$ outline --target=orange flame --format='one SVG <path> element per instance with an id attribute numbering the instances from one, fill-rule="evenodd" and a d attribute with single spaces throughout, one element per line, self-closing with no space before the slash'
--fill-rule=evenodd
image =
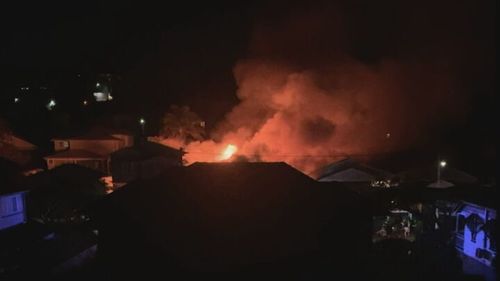
<path id="1" fill-rule="evenodd" d="M 226 146 L 226 147 L 217 158 L 218 161 L 222 161 L 230 159 L 238 149 L 235 145 L 231 144 L 230 144 Z"/>

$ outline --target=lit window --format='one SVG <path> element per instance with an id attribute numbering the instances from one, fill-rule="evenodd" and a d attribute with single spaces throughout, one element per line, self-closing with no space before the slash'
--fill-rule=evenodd
<path id="1" fill-rule="evenodd" d="M 66 141 L 60 141 L 59 143 L 58 141 L 58 146 L 61 148 L 68 148 L 69 146 L 68 142 Z"/>

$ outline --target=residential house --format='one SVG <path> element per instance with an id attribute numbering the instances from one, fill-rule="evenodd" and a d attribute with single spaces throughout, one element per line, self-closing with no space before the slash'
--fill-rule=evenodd
<path id="1" fill-rule="evenodd" d="M 11 133 L 6 133 L 0 140 L 0 156 L 10 160 L 21 166 L 26 166 L 33 162 L 37 148 L 37 146 L 22 138 L 21 137 Z"/>
<path id="2" fill-rule="evenodd" d="M 440 169 L 440 179 L 443 183 L 441 184 L 449 187 L 455 185 L 466 185 L 477 184 L 478 182 L 477 178 L 465 172 L 458 169 L 451 167 L 447 166 Z M 437 166 L 425 166 L 427 167 L 413 169 L 406 171 L 400 173 L 399 176 L 403 182 L 410 182 L 431 183 L 436 182 L 437 176 Z"/>
<path id="3" fill-rule="evenodd" d="M 380 181 L 382 184 L 387 182 L 387 185 L 391 185 L 391 180 L 394 176 L 389 172 L 374 168 L 359 162 L 351 158 L 347 158 L 340 161 L 332 163 L 326 166 L 318 171 L 316 177 L 318 181 L 327 182 L 361 183 L 374 184 Z"/>
<path id="4" fill-rule="evenodd" d="M 22 189 L 17 190 L 1 191 L 0 196 L 0 230 L 15 226 L 21 224 L 26 223 L 27 219 L 25 203 L 25 198 L 28 190 Z"/>
<path id="5" fill-rule="evenodd" d="M 32 151 L 38 148 L 37 147 L 37 146 L 22 138 L 16 135 L 12 134 L 11 134 L 6 137 L 4 137 L 3 142 L 11 145 L 15 148 L 19 150 L 26 151 Z"/>
<path id="6" fill-rule="evenodd" d="M 25 199 L 27 191 L 27 189 L 20 181 L 21 176 L 18 168 L 15 163 L 0 157 L 0 170 L 1 168 L 0 177 L 0 230 L 1 230 L 25 223 L 27 220 Z"/>
<path id="7" fill-rule="evenodd" d="M 131 135 L 123 134 L 110 134 L 93 132 L 88 134 L 76 137 L 64 138 L 54 138 L 53 140 L 55 153 L 51 155 L 44 157 L 46 161 L 48 169 L 52 169 L 63 164 L 75 164 L 98 170 L 108 174 L 110 173 L 109 168 L 109 157 L 111 153 L 120 149 L 133 145 L 133 138 Z"/>
<path id="8" fill-rule="evenodd" d="M 186 167 L 174 167 L 152 179 L 135 181 L 107 196 L 101 203 L 95 214 L 99 235 L 98 255 L 112 278 L 121 278 L 182 276 L 182 279 L 224 277 L 255 279 L 259 277 L 289 279 L 298 276 L 306 276 L 310 279 L 318 279 L 335 271 L 335 276 L 340 276 L 342 269 L 355 279 L 361 273 L 358 262 L 360 253 L 366 253 L 368 249 L 360 245 L 370 245 L 370 227 L 363 236 L 364 219 L 355 193 L 345 189 L 322 188 L 323 184 L 316 181 L 284 163 L 195 163 Z M 333 257 L 342 257 L 333 267 L 327 262 Z"/>
<path id="9" fill-rule="evenodd" d="M 492 208 L 469 202 L 465 201 L 464 200 L 456 212 L 456 248 L 462 253 L 478 261 L 487 265 L 491 265 L 496 255 L 496 245 L 498 237 L 495 235 L 496 219 L 496 210 Z"/>
<path id="10" fill-rule="evenodd" d="M 104 174 L 97 170 L 73 164 L 66 164 L 34 175 L 27 178 L 31 188 L 28 203 L 30 207 L 29 212 L 30 217 L 38 221 L 45 223 L 77 223 L 88 220 L 85 214 L 89 206 L 94 202 L 106 195 L 106 188 L 101 179 Z"/>

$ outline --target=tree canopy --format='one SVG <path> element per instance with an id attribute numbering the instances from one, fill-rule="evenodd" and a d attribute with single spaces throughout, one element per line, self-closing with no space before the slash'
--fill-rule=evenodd
<path id="1" fill-rule="evenodd" d="M 169 112 L 166 112 L 162 120 L 162 127 L 160 132 L 161 136 L 169 138 L 175 138 L 180 139 L 185 142 L 189 142 L 199 140 L 203 140 L 205 136 L 205 124 L 203 120 L 194 112 L 187 106 L 178 106 L 174 105 L 170 107 Z"/>

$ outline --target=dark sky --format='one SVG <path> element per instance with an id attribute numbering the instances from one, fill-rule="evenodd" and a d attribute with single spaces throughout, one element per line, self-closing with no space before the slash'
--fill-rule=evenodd
<path id="1" fill-rule="evenodd" d="M 419 1 L 412 3 L 397 1 L 339 1 L 333 5 L 326 5 L 329 1 L 318 2 L 310 1 L 262 1 L 271 3 L 237 3 L 238 1 L 212 1 L 204 4 L 197 1 L 178 1 L 161 4 L 121 1 L 79 1 L 70 4 L 63 1 L 11 1 L 1 7 L 1 25 L 2 40 L 0 56 L 2 72 L 12 74 L 22 81 L 26 74 L 42 77 L 58 72 L 95 73 L 116 73 L 127 78 L 131 91 L 147 90 L 156 94 L 173 95 L 182 100 L 182 96 L 195 94 L 206 87 L 213 91 L 220 86 L 225 90 L 231 87 L 232 70 L 237 60 L 249 55 L 249 44 L 256 26 L 268 24 L 300 11 L 327 6 L 332 18 L 339 21 L 338 25 L 332 21 L 326 28 L 332 29 L 331 38 L 324 37 L 313 42 L 313 47 L 326 46 L 340 33 L 346 53 L 370 63 L 388 57 L 420 59 L 430 52 L 445 54 L 460 50 L 465 57 L 470 52 L 481 52 L 494 56 L 494 25 L 495 9 L 494 1 Z M 485 62 L 467 62 L 473 67 L 482 67 L 475 75 L 484 76 L 483 71 L 492 71 Z M 304 50 L 300 50 L 287 58 L 291 60 L 299 59 Z M 233 93 L 220 94 L 224 100 Z M 494 61 L 493 56 L 482 59 Z M 324 55 L 323 49 L 319 54 Z"/>
<path id="2" fill-rule="evenodd" d="M 477 145 L 482 139 L 496 137 L 493 124 L 495 107 L 495 1 L 400 1 L 204 1 L 179 1 L 160 4 L 120 1 L 11 1 L 0 8 L 0 30 L 2 35 L 0 49 L 0 82 L 3 96 L 10 95 L 22 85 L 49 85 L 49 91 L 80 100 L 81 90 L 73 89 L 75 77 L 78 73 L 90 82 L 100 73 L 112 73 L 121 77 L 114 95 L 121 101 L 121 111 L 132 110 L 136 113 L 152 112 L 157 117 L 172 103 L 189 105 L 211 124 L 215 124 L 238 102 L 233 70 L 240 60 L 248 58 L 270 58 L 289 62 L 297 67 L 311 69 L 325 66 L 325 61 L 334 63 L 339 57 L 348 57 L 372 67 L 388 60 L 410 63 L 431 61 L 448 71 L 460 89 L 457 95 L 449 97 L 452 105 L 457 103 L 451 99 L 464 100 L 468 107 L 457 106 L 463 113 L 452 121 L 436 127 L 445 138 L 455 138 L 457 132 L 472 145 Z"/>
<path id="3" fill-rule="evenodd" d="M 2 9 L 2 43 L 0 55 L 3 77 L 8 84 L 22 84 L 31 80 L 56 80 L 71 74 L 95 75 L 99 73 L 115 73 L 122 78 L 122 93 L 117 96 L 141 95 L 145 104 L 151 101 L 154 105 L 159 99 L 167 102 L 185 102 L 201 95 L 215 95 L 212 99 L 227 103 L 234 95 L 234 84 L 231 71 L 236 59 L 243 54 L 250 27 L 247 8 L 222 3 L 212 3 L 200 6 L 196 1 L 182 3 L 134 5 L 123 1 L 85 1 L 75 4 L 32 1 L 6 5 Z"/>

